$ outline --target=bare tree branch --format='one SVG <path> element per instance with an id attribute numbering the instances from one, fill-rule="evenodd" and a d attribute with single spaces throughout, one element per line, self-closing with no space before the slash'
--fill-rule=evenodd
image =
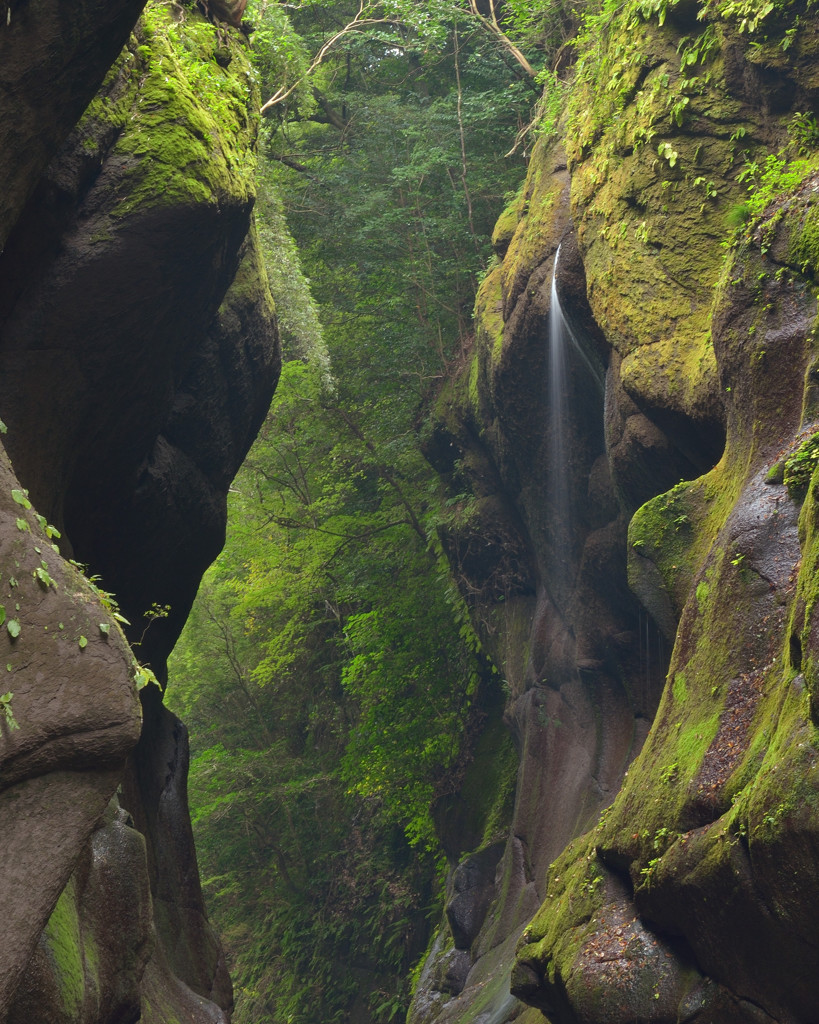
<path id="1" fill-rule="evenodd" d="M 536 72 L 520 49 L 516 46 L 500 26 L 497 16 L 495 0 L 489 0 L 490 17 L 488 18 L 479 11 L 476 0 L 468 0 L 470 12 L 489 33 L 495 37 L 531 79 L 536 76 Z"/>
<path id="2" fill-rule="evenodd" d="M 363 27 L 391 22 L 394 20 L 386 17 L 371 17 L 365 16 L 374 9 L 374 4 L 365 0 L 360 0 L 359 9 L 354 18 L 325 42 L 318 51 L 312 62 L 304 74 L 288 87 L 283 85 L 261 107 L 260 113 L 264 115 L 266 111 L 283 102 L 312 74 L 338 42 L 347 35 Z"/>

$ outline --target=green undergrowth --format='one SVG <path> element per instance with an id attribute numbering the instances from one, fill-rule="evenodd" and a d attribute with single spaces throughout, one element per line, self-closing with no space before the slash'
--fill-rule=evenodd
<path id="1" fill-rule="evenodd" d="M 816 433 L 803 442 L 784 462 L 783 481 L 792 500 L 801 502 L 807 494 L 808 486 L 815 470 L 819 464 L 819 433 Z"/>

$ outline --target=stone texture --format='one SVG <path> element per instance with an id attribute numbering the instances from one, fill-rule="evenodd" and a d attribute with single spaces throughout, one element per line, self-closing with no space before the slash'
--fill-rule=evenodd
<path id="1" fill-rule="evenodd" d="M 446 913 L 456 950 L 468 950 L 480 931 L 494 890 L 495 870 L 503 851 L 503 844 L 495 844 L 470 856 L 460 863 L 454 873 L 452 881 L 453 894 L 446 906 Z"/>
<path id="2" fill-rule="evenodd" d="M 81 1021 L 85 1024 L 108 1024 L 139 1019 L 141 1003 L 140 989 L 146 964 L 152 947 L 150 892 L 146 869 L 145 842 L 114 797 L 101 821 L 90 838 L 27 967 L 10 1014 L 8 1024 L 27 1024 L 48 1012 L 50 1022 Z"/>
<path id="3" fill-rule="evenodd" d="M 0 7 L 0 179 L 5 183 L 0 198 L 0 254 L 11 230 L 48 163 L 88 105 L 127 38 L 145 0 L 49 0 L 35 3 L 22 0 L 2 0 Z"/>
<path id="4" fill-rule="evenodd" d="M 815 945 L 808 922 L 817 912 L 816 847 L 817 598 L 816 491 L 810 452 L 817 429 L 815 175 L 779 197 L 726 255 L 727 211 L 746 197 L 732 143 L 746 136 L 760 160 L 783 145 L 793 110 L 814 109 L 816 26 L 803 9 L 791 50 L 780 43 L 787 19 L 767 27 L 775 37 L 754 47 L 726 20 L 710 28 L 716 45 L 697 90 L 686 92 L 683 118 L 670 113 L 686 41 L 705 30 L 681 4 L 671 7 L 666 25 L 619 8 L 575 81 L 565 160 L 557 143 L 536 146 L 526 186 L 500 220 L 494 242 L 503 263 L 487 275 L 478 300 L 478 335 L 472 365 L 439 396 L 428 447 L 431 461 L 458 493 L 473 491 L 478 517 L 489 495 L 517 530 L 516 546 L 534 594 L 511 586 L 501 602 L 488 582 L 501 558 L 459 559 L 457 537 L 480 533 L 455 507 L 448 548 L 480 629 L 509 686 L 506 714 L 520 757 L 514 816 L 484 923 L 470 945 L 473 967 L 457 994 L 435 989 L 435 973 L 423 974 L 410 1017 L 411 1023 L 528 1020 L 520 998 L 555 1024 L 708 1024 L 775 1020 L 807 1024 L 815 1018 Z M 570 528 L 561 536 L 548 481 L 557 472 L 549 447 L 548 374 L 544 351 L 554 253 L 563 239 L 556 277 L 559 299 L 584 354 L 569 365 Z M 677 155 L 671 165 L 657 144 L 666 142 Z M 441 945 L 431 955 L 444 967 L 447 950 Z"/>
<path id="5" fill-rule="evenodd" d="M 128 753 L 140 734 L 141 717 L 134 679 L 134 660 L 114 621 L 82 576 L 56 553 L 32 509 L 25 509 L 15 498 L 26 500 L 5 456 L 0 463 L 0 591 L 4 616 L 0 642 L 12 713 L 20 728 L 13 731 L 5 717 L 0 722 L 0 829 L 3 835 L 0 898 L 5 911 L 0 957 L 0 1020 L 8 1013 L 11 1001 L 54 905 L 114 791 Z M 111 628 L 107 634 L 100 630 L 101 622 Z"/>
<path id="6" fill-rule="evenodd" d="M 88 48 L 93 84 L 71 84 L 43 119 L 43 151 L 19 170 L 27 182 L 2 205 L 5 248 L 0 254 L 0 413 L 9 431 L 3 437 L 15 470 L 39 512 L 61 532 L 61 555 L 78 557 L 116 597 L 138 658 L 163 680 L 165 659 L 186 617 L 201 574 L 223 542 L 227 489 L 264 415 L 279 371 L 278 342 L 272 305 L 252 223 L 257 96 L 249 86 L 247 39 L 224 25 L 217 31 L 190 7 L 174 30 L 186 38 L 184 60 L 173 49 L 166 5 L 154 4 L 110 70 L 137 12 L 135 6 L 118 42 Z M 112 615 L 112 598 L 99 594 L 52 549 L 40 523 L 10 497 L 15 483 L 4 463 L 0 500 L 0 583 L 9 619 L 19 602 L 20 637 L 8 638 L 9 684 L 19 732 L 1 724 L 4 937 L 0 954 L 0 1020 L 31 1024 L 111 1024 L 134 1020 L 227 1022 L 233 996 L 224 961 L 202 903 L 186 801 L 187 743 L 183 726 L 162 708 L 158 688 L 143 689 L 144 721 L 134 685 L 136 664 Z M 54 4 L 12 4 L 12 26 L 22 28 Z M 51 74 L 35 46 L 26 73 L 44 80 Z M 56 51 L 69 55 L 85 44 L 71 29 Z M 146 614 L 154 603 L 172 606 L 169 616 L 155 620 Z M 104 30 L 123 5 L 108 5 L 99 20 Z M 118 786 L 127 811 L 105 809 Z M 80 3 L 72 13 L 80 27 L 94 5 Z M 43 558 L 54 586 L 32 576 Z M 241 16 L 239 2 L 221 14 L 229 22 Z M 83 108 L 102 79 L 105 84 L 76 125 Z M 15 515 L 29 523 L 29 533 L 16 528 Z M 51 89 L 66 82 L 55 70 Z"/>
<path id="7" fill-rule="evenodd" d="M 125 783 L 123 801 L 133 812 L 136 826 L 147 839 L 148 872 L 153 903 L 153 918 L 159 945 L 151 970 L 152 974 L 173 976 L 193 993 L 228 1010 L 232 1004 L 232 989 L 220 944 L 207 919 L 202 896 L 187 801 L 188 745 L 187 731 L 181 722 L 162 705 L 158 691 L 154 687 L 144 695 L 145 723 L 141 739 L 134 752 Z M 181 995 L 174 985 L 174 1001 L 179 1002 Z"/>

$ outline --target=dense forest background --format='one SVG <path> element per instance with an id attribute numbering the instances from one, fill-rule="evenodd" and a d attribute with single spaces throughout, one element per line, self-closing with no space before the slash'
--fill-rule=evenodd
<path id="1" fill-rule="evenodd" d="M 211 914 L 226 944 L 237 997 L 236 1022 L 332 1020 L 401 1020 L 408 1006 L 411 978 L 441 914 L 447 863 L 461 852 L 443 825 L 447 798 L 458 790 L 481 726 L 497 708 L 502 685 L 482 650 L 441 548 L 438 529 L 452 510 L 464 515 L 466 498 L 442 501 L 436 476 L 422 455 L 424 411 L 443 380 L 469 351 L 475 289 L 493 257 L 490 236 L 497 216 L 523 179 L 532 109 L 543 87 L 509 50 L 543 61 L 545 36 L 531 10 L 516 10 L 500 38 L 467 11 L 427 4 L 379 13 L 384 20 L 347 32 L 309 74 L 313 53 L 357 17 L 354 5 L 309 3 L 293 10 L 259 2 L 251 10 L 255 59 L 264 97 L 291 93 L 268 109 L 259 155 L 260 194 L 257 217 L 283 336 L 285 363 L 279 388 L 261 435 L 232 489 L 227 546 L 204 580 L 191 617 L 171 662 L 168 701 L 191 727 L 190 797 L 204 885 Z M 492 743 L 509 748 L 507 778 L 486 828 L 500 828 L 515 775 L 510 739 L 496 730 Z M 552 17 L 551 53 L 560 43 L 560 18 Z"/>

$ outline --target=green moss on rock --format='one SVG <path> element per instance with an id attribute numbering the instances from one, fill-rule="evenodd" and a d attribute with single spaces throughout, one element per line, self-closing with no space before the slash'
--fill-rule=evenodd
<path id="1" fill-rule="evenodd" d="M 87 110 L 80 127 L 90 142 L 112 132 L 116 139 L 109 158 L 119 159 L 127 170 L 123 199 L 113 210 L 112 217 L 125 218 L 134 210 L 173 205 L 222 202 L 226 199 L 250 202 L 255 193 L 255 142 L 259 102 L 246 42 L 241 33 L 219 29 L 194 10 L 184 7 L 184 16 L 178 22 L 167 5 L 149 2 L 128 45 L 109 74 L 102 92 Z M 223 52 L 227 46 L 229 61 Z"/>
<path id="2" fill-rule="evenodd" d="M 52 963 L 65 1019 L 78 1019 L 82 1011 L 86 985 L 86 971 L 83 939 L 75 897 L 75 883 L 73 877 L 59 899 L 45 929 L 43 938 L 48 955 Z"/>
<path id="3" fill-rule="evenodd" d="M 572 173 L 572 209 L 584 255 L 591 307 L 610 344 L 622 355 L 622 385 L 641 408 L 673 410 L 697 420 L 713 412 L 718 398 L 716 364 L 709 338 L 713 286 L 719 276 L 728 210 L 741 200 L 744 190 L 737 178 L 742 163 L 734 137 L 751 129 L 740 103 L 728 94 L 719 34 L 713 25 L 704 24 L 692 34 L 646 19 L 646 8 L 627 3 L 615 11 L 607 6 L 582 39 L 578 76 L 570 101 L 568 148 Z"/>
<path id="4" fill-rule="evenodd" d="M 785 461 L 783 481 L 792 500 L 801 502 L 805 496 L 812 476 L 819 463 L 819 433 L 815 433 L 801 444 Z"/>
<path id="5" fill-rule="evenodd" d="M 502 212 L 495 225 L 492 236 L 492 246 L 499 257 L 504 256 L 514 235 L 524 209 L 525 201 L 522 195 L 518 195 Z"/>

